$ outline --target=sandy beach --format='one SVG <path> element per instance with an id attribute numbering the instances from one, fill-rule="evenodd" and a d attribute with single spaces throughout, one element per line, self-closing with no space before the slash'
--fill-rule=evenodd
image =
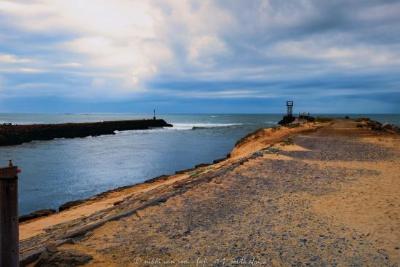
<path id="1" fill-rule="evenodd" d="M 229 158 L 212 165 L 206 165 L 171 176 L 101 194 L 59 213 L 25 222 L 20 224 L 20 260 L 32 266 L 78 265 L 93 266 L 244 266 L 322 266 L 400 266 L 400 135 L 383 131 L 376 131 L 359 122 L 344 119 L 317 123 L 307 123 L 291 127 L 280 127 L 260 130 L 240 140 L 232 151 Z"/>

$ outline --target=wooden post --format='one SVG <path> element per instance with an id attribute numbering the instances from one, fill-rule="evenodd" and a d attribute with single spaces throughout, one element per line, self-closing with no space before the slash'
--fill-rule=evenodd
<path id="1" fill-rule="evenodd" d="M 19 266 L 19 239 L 18 216 L 18 177 L 17 175 L 19 171 L 17 167 L 13 165 L 10 160 L 8 168 L 0 168 L 0 267 L 12 267 Z"/>

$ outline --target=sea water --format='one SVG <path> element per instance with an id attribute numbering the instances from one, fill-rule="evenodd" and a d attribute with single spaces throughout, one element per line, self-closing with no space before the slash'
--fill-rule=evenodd
<path id="1" fill-rule="evenodd" d="M 184 114 L 180 115 L 163 115 L 159 116 L 175 126 L 171 128 L 116 132 L 116 135 L 68 139 L 57 139 L 49 141 L 35 141 L 16 146 L 0 147 L 0 166 L 5 166 L 10 158 L 22 171 L 19 177 L 19 196 L 20 214 L 25 214 L 39 209 L 50 208 L 55 208 L 68 201 L 89 197 L 95 194 L 121 186 L 136 184 L 157 176 L 165 174 L 172 174 L 178 170 L 189 168 L 201 163 L 210 163 L 215 159 L 225 157 L 231 150 L 238 139 L 259 128 L 275 126 L 282 116 L 275 114 L 258 114 L 254 115 L 242 114 Z M 139 119 L 147 117 L 143 115 L 127 114 L 0 114 L 0 123 L 15 123 L 20 124 L 43 123 L 86 122 L 112 120 Z M 400 125 L 400 115 L 357 115 L 357 117 L 367 116 L 380 121 Z"/>

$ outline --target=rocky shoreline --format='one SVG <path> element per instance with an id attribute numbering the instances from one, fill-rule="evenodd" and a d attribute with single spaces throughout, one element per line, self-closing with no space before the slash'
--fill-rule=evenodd
<path id="1" fill-rule="evenodd" d="M 18 145 L 24 143 L 36 140 L 51 140 L 57 138 L 72 138 L 92 136 L 107 135 L 113 134 L 117 131 L 132 130 L 140 130 L 153 128 L 172 127 L 173 126 L 162 119 L 145 119 L 143 120 L 132 120 L 110 121 L 86 123 L 75 123 L 53 124 L 42 124 L 20 125 L 4 124 L 0 125 L 0 146 Z"/>

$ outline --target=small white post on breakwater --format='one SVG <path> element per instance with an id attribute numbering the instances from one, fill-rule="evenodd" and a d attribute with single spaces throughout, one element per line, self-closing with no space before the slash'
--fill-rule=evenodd
<path id="1" fill-rule="evenodd" d="M 11 159 L 9 162 L 9 166 L 4 168 L 0 168 L 0 266 L 14 267 L 19 265 L 19 243 L 18 208 L 18 174 L 20 171 L 17 167 L 13 165 Z"/>

